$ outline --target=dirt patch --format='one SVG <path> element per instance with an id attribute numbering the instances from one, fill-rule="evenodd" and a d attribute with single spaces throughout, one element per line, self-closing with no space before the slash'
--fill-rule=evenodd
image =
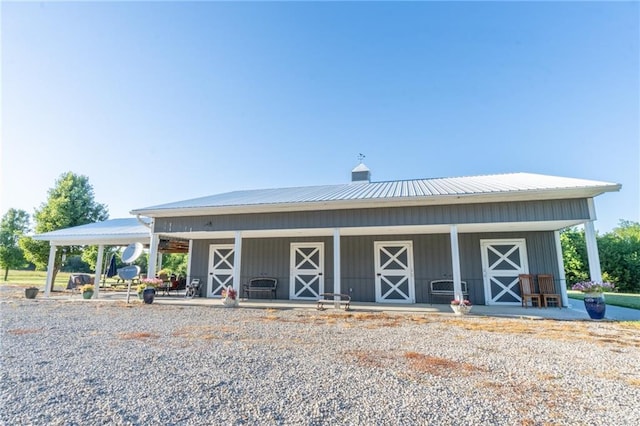
<path id="1" fill-rule="evenodd" d="M 477 372 L 483 372 L 487 370 L 468 363 L 443 358 L 412 352 L 407 352 L 403 355 L 412 370 L 439 376 L 450 377 L 461 374 L 467 374 Z"/>
<path id="2" fill-rule="evenodd" d="M 17 335 L 35 334 L 43 332 L 42 331 L 42 329 L 12 329 L 7 331 L 8 334 Z"/>
<path id="3" fill-rule="evenodd" d="M 120 333 L 119 336 L 121 339 L 128 340 L 137 340 L 156 339 L 160 337 L 159 335 L 153 333 L 145 332 L 130 332 L 128 333 Z"/>

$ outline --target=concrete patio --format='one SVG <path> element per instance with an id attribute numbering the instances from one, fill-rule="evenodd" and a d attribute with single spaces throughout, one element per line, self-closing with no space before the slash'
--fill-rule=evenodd
<path id="1" fill-rule="evenodd" d="M 481 316 L 538 319 L 573 320 L 590 320 L 581 300 L 570 299 L 570 306 L 562 308 L 524 308 L 517 306 L 498 306 L 474 305 L 470 315 Z M 351 312 L 385 312 L 454 315 L 448 304 L 382 304 L 370 302 L 351 302 Z M 277 300 L 261 299 L 240 299 L 239 307 L 261 309 L 316 309 L 316 302 L 310 301 Z M 187 299 L 183 295 L 156 296 L 153 304 L 223 307 L 219 299 L 203 298 Z M 126 302 L 127 292 L 100 291 L 99 299 L 84 300 L 80 294 L 60 293 L 53 293 L 49 299 L 54 300 L 68 300 L 81 302 L 108 301 Z M 620 321 L 640 321 L 640 310 L 607 305 L 605 320 Z M 136 292 L 131 292 L 130 303 L 142 303 L 138 298 Z M 329 304 L 325 304 L 327 311 L 335 310 Z"/>

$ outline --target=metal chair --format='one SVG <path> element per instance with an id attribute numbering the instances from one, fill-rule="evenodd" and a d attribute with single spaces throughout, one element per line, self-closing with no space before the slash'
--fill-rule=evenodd
<path id="1" fill-rule="evenodd" d="M 553 275 L 547 274 L 541 274 L 537 276 L 539 289 L 542 296 L 544 306 L 549 308 L 549 301 L 552 301 L 552 303 L 557 304 L 557 307 L 562 308 L 561 295 L 556 292 Z"/>
<path id="2" fill-rule="evenodd" d="M 200 290 L 200 279 L 194 279 L 186 286 L 185 298 L 192 298 L 196 296 L 199 296 Z"/>
<path id="3" fill-rule="evenodd" d="M 533 278 L 533 276 L 529 274 L 519 274 L 519 282 L 521 295 L 522 307 L 528 307 L 528 302 L 530 299 L 532 307 L 535 299 L 537 302 L 537 308 L 541 307 L 541 295 L 535 292 L 535 288 Z"/>

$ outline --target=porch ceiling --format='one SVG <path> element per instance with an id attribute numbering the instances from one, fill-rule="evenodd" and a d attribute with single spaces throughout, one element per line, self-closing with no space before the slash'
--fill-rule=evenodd
<path id="1" fill-rule="evenodd" d="M 581 224 L 584 221 L 574 220 L 550 221 L 528 222 L 464 224 L 458 225 L 458 233 L 505 232 L 550 231 L 554 231 Z M 450 224 L 438 225 L 398 226 L 370 227 L 348 227 L 340 228 L 340 236 L 372 235 L 415 234 L 448 234 L 450 230 Z M 305 229 L 246 230 L 240 232 L 243 238 L 301 237 L 320 236 L 333 236 L 334 228 L 307 228 Z M 226 231 L 210 232 L 202 231 L 200 232 L 186 232 L 162 233 L 161 236 L 187 239 L 234 239 L 236 231 Z"/>

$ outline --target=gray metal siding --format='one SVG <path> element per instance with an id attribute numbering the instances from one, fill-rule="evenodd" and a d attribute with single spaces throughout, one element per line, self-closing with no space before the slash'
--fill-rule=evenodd
<path id="1" fill-rule="evenodd" d="M 448 303 L 450 297 L 430 295 L 429 284 L 432 280 L 452 279 L 450 234 L 362 236 L 341 237 L 341 292 L 350 294 L 354 301 L 375 302 L 375 270 L 374 241 L 412 241 L 413 247 L 416 303 Z M 540 232 L 459 234 L 459 243 L 462 280 L 467 282 L 470 300 L 475 304 L 485 304 L 480 239 L 503 239 L 524 238 L 526 242 L 529 270 L 534 275 L 548 273 L 554 275 L 558 292 L 561 284 L 558 280 L 558 264 L 555 249 L 554 232 Z M 244 239 L 242 246 L 241 282 L 246 283 L 250 278 L 264 276 L 278 278 L 277 299 L 289 299 L 290 247 L 291 242 L 324 242 L 325 292 L 333 292 L 333 239 L 329 237 L 308 238 L 280 238 Z M 209 249 L 209 244 L 233 244 L 233 240 L 194 240 L 193 245 L 191 276 L 207 282 Z"/>
<path id="2" fill-rule="evenodd" d="M 481 256 L 480 240 L 503 239 L 519 239 L 524 238 L 526 243 L 527 259 L 530 274 L 552 274 L 555 279 L 556 286 L 559 293 L 561 283 L 559 283 L 559 266 L 557 261 L 554 232 L 550 231 L 543 232 L 491 233 L 460 234 L 459 239 L 462 280 L 468 281 L 469 297 L 476 304 L 485 304 L 483 274 Z"/>
<path id="3" fill-rule="evenodd" d="M 301 238 L 243 239 L 242 244 L 241 271 L 241 285 L 246 283 L 253 277 L 272 277 L 278 280 L 276 295 L 277 299 L 289 299 L 290 251 L 290 243 L 295 242 L 324 242 L 324 269 L 325 291 L 332 292 L 333 288 L 333 238 L 321 237 L 306 237 Z M 209 251 L 211 244 L 235 244 L 232 239 L 219 240 L 194 240 L 191 269 L 191 278 L 200 278 L 204 283 L 208 283 Z"/>
<path id="4" fill-rule="evenodd" d="M 206 295 L 206 287 L 208 284 L 208 274 L 209 252 L 209 248 L 210 244 L 234 244 L 233 239 L 216 239 L 214 240 L 193 240 L 191 259 L 191 267 L 189 280 L 194 279 L 200 279 L 202 284 L 201 287 L 201 295 Z"/>
<path id="5" fill-rule="evenodd" d="M 586 199 L 572 199 L 568 200 L 556 200 L 458 205 L 426 206 L 315 211 L 207 216 L 156 218 L 154 231 L 159 233 L 209 231 L 225 231 L 349 227 L 408 225 L 423 225 L 515 222 L 563 220 L 587 220 L 589 216 L 588 205 Z"/>
<path id="6" fill-rule="evenodd" d="M 449 296 L 431 295 L 429 289 L 430 282 L 434 280 L 452 279 L 451 247 L 449 234 L 429 234 L 425 235 L 410 235 L 342 237 L 341 250 L 342 291 L 350 294 L 354 301 L 375 302 L 375 290 L 374 241 L 413 241 L 414 273 L 416 303 L 449 303 Z M 558 280 L 559 267 L 556 256 L 554 234 L 550 232 L 539 232 L 507 233 L 480 233 L 459 235 L 459 248 L 462 280 L 467 282 L 470 300 L 475 304 L 485 304 L 483 274 L 481 256 L 480 240 L 486 239 L 524 238 L 526 242 L 529 270 L 534 275 L 548 273 L 554 275 L 558 292 L 561 284 Z"/>
<path id="7" fill-rule="evenodd" d="M 409 235 L 342 237 L 341 253 L 342 291 L 350 294 L 354 301 L 375 302 L 375 263 L 374 242 L 379 241 L 412 241 L 414 261 L 414 274 L 416 303 L 429 303 L 428 289 L 430 281 L 438 279 L 451 279 L 451 260 L 449 234 L 430 234 L 428 235 Z"/>

